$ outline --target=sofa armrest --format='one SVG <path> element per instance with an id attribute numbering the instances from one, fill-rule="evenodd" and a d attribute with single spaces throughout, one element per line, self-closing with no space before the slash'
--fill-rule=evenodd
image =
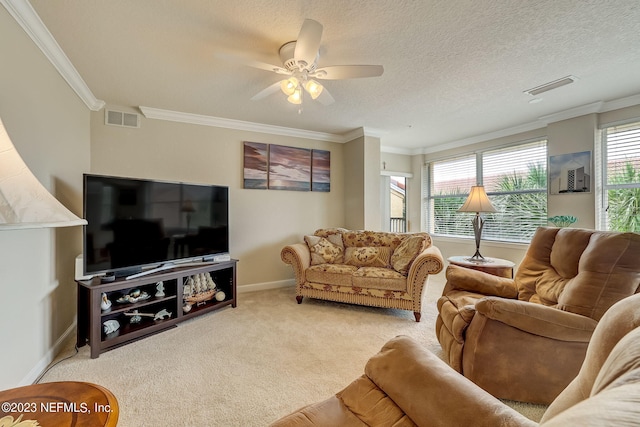
<path id="1" fill-rule="evenodd" d="M 440 426 L 461 426 L 465 425 L 484 426 L 534 426 L 538 425 L 489 394 L 450 367 L 443 361 L 407 336 L 399 336 L 386 343 L 380 352 L 369 360 L 365 368 L 365 374 L 401 408 L 417 425 Z"/>
<path id="2" fill-rule="evenodd" d="M 286 263 L 291 265 L 293 269 L 296 281 L 296 285 L 302 285 L 305 281 L 305 271 L 311 264 L 311 255 L 308 246 L 303 243 L 295 243 L 297 244 L 287 245 L 281 251 L 281 259 Z"/>
<path id="3" fill-rule="evenodd" d="M 496 276 L 480 271 L 449 264 L 446 271 L 446 277 L 447 281 L 442 295 L 453 289 L 475 292 L 480 294 L 512 299 L 517 298 L 518 293 L 516 285 L 513 279 Z"/>
<path id="4" fill-rule="evenodd" d="M 511 299 L 505 299 L 494 297 L 484 297 L 475 304 L 476 315 L 481 314 L 490 319 L 495 320 L 528 333 L 557 340 L 588 343 L 598 322 L 588 317 L 535 303 Z"/>
<path id="5" fill-rule="evenodd" d="M 407 292 L 411 294 L 415 297 L 421 295 L 424 284 L 429 274 L 437 274 L 443 269 L 444 263 L 442 255 L 438 247 L 432 245 L 425 249 L 414 259 L 409 268 L 407 278 Z"/>

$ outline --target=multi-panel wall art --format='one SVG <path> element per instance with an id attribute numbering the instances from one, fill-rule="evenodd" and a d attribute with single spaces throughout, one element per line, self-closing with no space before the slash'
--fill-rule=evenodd
<path id="1" fill-rule="evenodd" d="M 330 151 L 310 149 L 252 142 L 244 142 L 244 189 L 265 189 L 330 192 Z"/>

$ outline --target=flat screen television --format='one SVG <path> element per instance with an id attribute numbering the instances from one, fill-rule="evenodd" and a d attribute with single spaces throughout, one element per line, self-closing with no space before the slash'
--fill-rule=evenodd
<path id="1" fill-rule="evenodd" d="M 119 277 L 126 276 L 178 262 L 212 261 L 214 255 L 229 254 L 229 192 L 227 186 L 206 185 L 84 174 L 83 196 L 84 216 L 88 223 L 83 229 L 83 258 L 85 275 L 112 274 Z"/>

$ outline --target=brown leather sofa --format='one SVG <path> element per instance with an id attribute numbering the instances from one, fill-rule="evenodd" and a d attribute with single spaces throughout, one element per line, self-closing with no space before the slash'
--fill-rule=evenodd
<path id="1" fill-rule="evenodd" d="M 640 314 L 640 294 L 622 300 L 604 315 L 596 329 L 579 374 L 548 408 L 538 425 L 500 401 L 451 368 L 439 358 L 408 337 L 397 337 L 388 342 L 379 353 L 368 361 L 364 374 L 334 396 L 322 402 L 307 406 L 273 423 L 271 427 L 332 426 L 438 426 L 449 427 L 470 426 L 481 427 L 510 426 L 531 427 L 539 425 L 546 427 L 589 426 L 637 426 L 640 419 Z"/>
<path id="2" fill-rule="evenodd" d="M 545 227 L 537 230 L 513 280 L 450 265 L 446 271 L 447 282 L 438 304 L 439 315 L 436 322 L 436 334 L 450 366 L 498 398 L 545 404 L 551 402 L 578 373 L 593 331 L 606 310 L 616 302 L 640 291 L 640 234 L 603 232 L 582 229 Z"/>

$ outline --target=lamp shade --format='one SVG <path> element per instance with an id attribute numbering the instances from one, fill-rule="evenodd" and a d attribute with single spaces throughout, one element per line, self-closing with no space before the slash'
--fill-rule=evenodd
<path id="1" fill-rule="evenodd" d="M 80 218 L 71 212 L 46 190 L 28 168 L 16 150 L 0 118 L 0 230 L 31 228 L 41 228 L 83 225 L 87 224 L 86 220 Z"/>
<path id="2" fill-rule="evenodd" d="M 323 92 L 323 86 L 314 80 L 309 80 L 305 83 L 304 87 L 307 92 L 311 95 L 312 99 L 317 99 L 319 95 Z"/>
<path id="3" fill-rule="evenodd" d="M 458 212 L 498 212 L 491 203 L 482 185 L 478 185 L 476 186 L 472 186 L 470 193 L 464 204 L 458 209 Z"/>
<path id="4" fill-rule="evenodd" d="M 294 92 L 298 86 L 298 79 L 294 77 L 284 80 L 282 80 L 280 84 L 281 88 L 281 89 L 286 95 L 291 96 Z"/>

